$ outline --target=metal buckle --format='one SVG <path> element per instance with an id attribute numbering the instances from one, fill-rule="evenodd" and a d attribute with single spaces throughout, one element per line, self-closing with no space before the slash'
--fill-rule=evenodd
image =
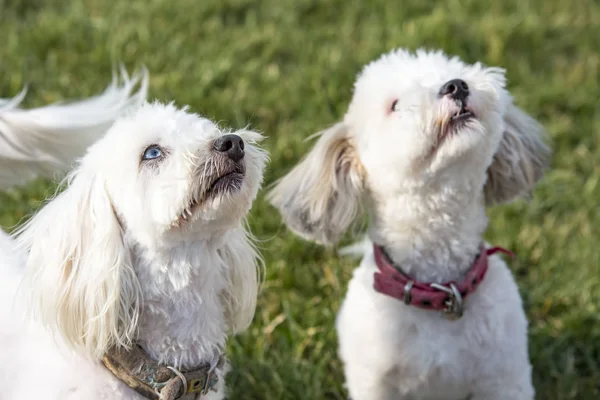
<path id="1" fill-rule="evenodd" d="M 198 393 L 203 396 L 207 394 L 210 390 L 216 391 L 215 387 L 216 381 L 213 382 L 214 375 L 216 375 L 214 371 L 209 370 L 205 377 L 189 380 L 188 385 L 184 394 L 194 393 Z"/>
<path id="2" fill-rule="evenodd" d="M 219 362 L 220 357 L 216 355 L 211 361 L 210 367 L 206 375 L 206 378 L 201 392 L 200 392 L 203 396 L 207 394 L 210 390 L 217 392 L 216 385 L 218 381 L 218 376 L 216 373 L 216 369 Z M 214 377 L 214 382 L 213 380 Z"/>
<path id="3" fill-rule="evenodd" d="M 186 393 L 196 393 L 200 392 L 202 395 L 206 394 L 205 391 L 207 386 L 208 386 L 207 382 L 209 382 L 209 377 L 208 375 L 206 376 L 201 378 L 190 380 L 187 389 Z"/>
<path id="4" fill-rule="evenodd" d="M 201 395 L 206 395 L 210 390 L 214 388 L 211 384 L 214 372 L 211 370 L 209 370 L 206 376 L 205 383 L 203 388 L 201 392 Z"/>
<path id="5" fill-rule="evenodd" d="M 188 382 L 184 374 L 175 368 L 171 366 L 167 366 L 167 369 L 171 370 L 181 381 L 182 385 L 182 394 L 180 395 L 176 395 L 175 400 L 182 398 L 186 395 L 188 386 Z M 160 399 L 163 399 L 163 395 L 160 391 L 158 392 Z"/>
<path id="6" fill-rule="evenodd" d="M 442 315 L 451 320 L 456 320 L 462 317 L 464 309 L 463 308 L 463 300 L 461 295 L 458 289 L 454 283 L 450 283 L 448 287 L 434 283 L 430 285 L 431 287 L 442 291 L 448 294 L 449 296 L 448 300 L 445 302 L 446 308 L 443 310 Z"/>
<path id="7" fill-rule="evenodd" d="M 412 300 L 411 291 L 413 287 L 414 283 L 414 281 L 413 280 L 409 280 L 404 287 L 404 291 L 403 300 L 406 305 L 410 305 L 410 304 Z"/>
<path id="8" fill-rule="evenodd" d="M 183 385 L 183 393 L 176 399 L 184 398 L 188 393 L 196 394 L 198 393 L 202 396 L 206 395 L 210 391 L 217 391 L 216 385 L 219 377 L 216 370 L 219 362 L 219 357 L 214 357 L 211 362 L 208 370 L 204 376 L 196 379 L 187 380 L 184 374 L 171 366 L 167 366 L 167 368 L 176 374 L 176 375 L 181 381 Z M 160 391 L 156 393 L 160 395 Z"/>

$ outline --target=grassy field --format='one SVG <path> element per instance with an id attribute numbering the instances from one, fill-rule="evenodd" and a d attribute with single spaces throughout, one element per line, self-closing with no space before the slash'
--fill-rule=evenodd
<path id="1" fill-rule="evenodd" d="M 520 202 L 490 210 L 492 220 L 486 239 L 515 251 L 518 257 L 511 265 L 518 281 L 530 321 L 530 348 L 538 400 L 600 399 L 600 89 L 600 3 L 594 0 L 453 0 L 373 1 L 243 0 L 0 0 L 0 97 L 14 96 L 26 82 L 30 85 L 27 107 L 67 98 L 87 96 L 99 91 L 108 83 L 114 62 L 123 61 L 130 70 L 145 64 L 151 72 L 150 96 L 187 105 L 211 118 L 236 127 L 248 124 L 269 136 L 265 144 L 272 155 L 266 183 L 284 174 L 309 148 L 304 138 L 341 117 L 349 102 L 354 77 L 364 63 L 393 48 L 402 46 L 414 49 L 421 46 L 440 48 L 473 62 L 478 60 L 507 68 L 510 88 L 518 104 L 545 124 L 554 147 L 552 168 L 529 203 Z M 355 261 L 338 258 L 335 253 L 297 239 L 283 228 L 276 213 L 265 201 L 263 192 L 252 211 L 251 226 L 260 239 L 268 270 L 254 323 L 248 332 L 230 341 L 229 353 L 235 367 L 229 378 L 230 399 L 345 399 L 342 372 L 336 353 L 334 319 Z M 37 208 L 52 184 L 38 180 L 21 189 L 0 194 L 0 226 L 8 229 Z"/>

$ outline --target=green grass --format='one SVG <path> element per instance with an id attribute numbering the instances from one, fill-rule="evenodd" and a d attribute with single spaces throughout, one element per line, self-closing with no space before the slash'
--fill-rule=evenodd
<path id="1" fill-rule="evenodd" d="M 237 127 L 248 124 L 269 136 L 265 144 L 273 156 L 266 177 L 267 184 L 283 174 L 309 149 L 303 138 L 340 119 L 348 104 L 355 75 L 363 64 L 394 47 L 434 47 L 456 54 L 470 62 L 480 61 L 507 68 L 510 88 L 518 104 L 545 124 L 554 146 L 553 167 L 536 191 L 533 200 L 491 209 L 492 222 L 485 238 L 518 253 L 511 265 L 519 283 L 530 322 L 530 351 L 538 400 L 599 399 L 600 367 L 600 153 L 600 4 L 594 0 L 448 0 L 378 1 L 236 0 L 76 0 L 69 2 L 33 0 L 0 0 L 0 95 L 14 96 L 26 82 L 31 86 L 25 105 L 34 106 L 65 98 L 82 97 L 100 91 L 108 82 L 113 64 L 122 60 L 130 70 L 145 63 L 151 72 L 150 96 L 167 101 L 174 100 L 223 123 Z M 268 272 L 252 328 L 230 342 L 229 353 L 235 367 L 229 378 L 232 399 L 344 399 L 342 367 L 336 356 L 334 319 L 355 261 L 337 258 L 334 252 L 297 239 L 282 227 L 277 213 L 264 202 L 264 191 L 252 210 L 251 225 L 261 242 Z M 8 229 L 37 208 L 51 186 L 39 179 L 26 187 L 0 195 L 0 225 Z"/>

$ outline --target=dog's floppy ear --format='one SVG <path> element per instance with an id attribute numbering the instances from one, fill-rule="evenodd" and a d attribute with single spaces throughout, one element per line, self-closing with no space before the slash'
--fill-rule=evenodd
<path id="1" fill-rule="evenodd" d="M 129 253 L 124 246 L 121 226 L 118 220 L 101 176 L 81 169 L 72 172 L 67 179 L 70 183 L 66 189 L 44 207 L 18 231 L 18 243 L 29 252 L 26 270 L 26 278 L 29 282 L 31 306 L 33 314 L 52 330 L 59 333 L 69 346 L 84 350 L 92 359 L 98 359 L 112 346 L 129 346 L 135 332 L 139 310 L 140 294 L 139 284 L 134 273 Z"/>
<path id="2" fill-rule="evenodd" d="M 348 127 L 343 123 L 339 123 L 321 133 L 317 143 L 306 157 L 276 184 L 268 196 L 269 201 L 278 208 L 287 226 L 301 237 L 327 245 L 336 243 L 355 219 L 360 209 L 360 201 L 364 172 L 359 160 L 353 139 L 349 135 Z"/>
<path id="3" fill-rule="evenodd" d="M 236 334 L 245 330 L 251 323 L 255 313 L 260 277 L 260 268 L 263 262 L 253 243 L 253 238 L 250 232 L 242 228 L 231 230 L 219 253 L 227 268 L 228 287 L 221 292 L 223 301 L 226 321 L 232 332 Z"/>
<path id="4" fill-rule="evenodd" d="M 512 201 L 520 195 L 529 193 L 537 182 L 543 175 L 549 163 L 551 151 L 544 141 L 545 135 L 542 126 L 535 120 L 511 103 L 504 116 L 504 132 L 498 149 L 494 156 L 493 161 L 487 172 L 487 181 L 484 189 L 486 204 L 490 205 Z"/>

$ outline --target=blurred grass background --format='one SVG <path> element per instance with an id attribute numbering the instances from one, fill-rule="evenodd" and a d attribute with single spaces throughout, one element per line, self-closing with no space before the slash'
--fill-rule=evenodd
<path id="1" fill-rule="evenodd" d="M 272 156 L 265 182 L 281 177 L 309 148 L 304 138 L 341 118 L 348 104 L 355 75 L 363 64 L 395 47 L 437 47 L 471 62 L 478 61 L 507 68 L 509 85 L 517 103 L 546 126 L 554 147 L 553 166 L 529 203 L 519 202 L 490 210 L 493 219 L 485 239 L 515 251 L 518 256 L 511 264 L 518 281 L 530 321 L 530 348 L 538 400 L 600 399 L 600 161 L 600 4 L 594 0 L 451 0 L 373 1 L 243 0 L 0 0 L 0 97 L 12 97 L 28 82 L 27 107 L 68 98 L 79 98 L 100 92 L 110 81 L 113 64 L 123 61 L 130 71 L 145 63 L 151 72 L 150 97 L 190 105 L 192 109 L 226 125 L 238 127 L 248 124 L 269 136 L 265 144 Z M 345 399 L 342 371 L 336 353 L 334 318 L 355 262 L 337 257 L 335 253 L 297 239 L 282 227 L 277 213 L 265 203 L 262 193 L 253 210 L 249 222 L 261 241 L 268 272 L 252 328 L 229 343 L 233 369 L 228 381 L 231 399 Z M 0 195 L 0 225 L 8 230 L 38 206 L 53 184 L 40 180 Z"/>

